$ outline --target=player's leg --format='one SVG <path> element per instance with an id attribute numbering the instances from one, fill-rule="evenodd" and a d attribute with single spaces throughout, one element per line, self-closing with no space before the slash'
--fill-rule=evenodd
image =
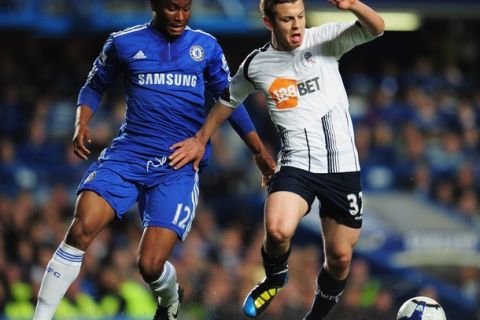
<path id="1" fill-rule="evenodd" d="M 269 195 L 266 201 L 265 208 L 265 240 L 261 249 L 261 253 L 266 276 L 248 295 L 245 300 L 243 307 L 244 313 L 250 317 L 256 317 L 264 311 L 276 295 L 286 283 L 288 279 L 288 259 L 290 252 L 290 242 L 301 219 L 309 209 L 310 204 L 313 202 L 314 196 L 307 191 L 302 179 L 302 170 L 291 168 L 282 168 L 272 179 L 269 186 Z"/>
<path id="2" fill-rule="evenodd" d="M 305 320 L 323 319 L 338 301 L 344 289 L 346 284 L 352 257 L 353 249 L 360 235 L 360 229 L 351 228 L 338 223 L 332 218 L 327 217 L 322 219 L 322 229 L 324 241 L 325 261 L 321 269 L 317 278 L 317 290 L 312 308 L 306 316 Z"/>
<path id="3" fill-rule="evenodd" d="M 278 257 L 286 254 L 290 249 L 290 242 L 301 219 L 307 211 L 309 206 L 306 200 L 297 194 L 292 192 L 281 191 L 270 194 L 266 200 L 265 209 L 265 232 L 266 230 L 264 245 L 262 250 L 266 257 Z"/>
<path id="4" fill-rule="evenodd" d="M 179 286 L 177 282 L 176 271 L 173 265 L 167 260 L 178 239 L 177 233 L 171 230 L 160 227 L 148 227 L 144 229 L 139 249 L 138 262 L 139 271 L 144 280 L 158 298 L 159 305 L 154 319 L 177 319 L 178 309 L 181 298 L 179 295 Z"/>
<path id="5" fill-rule="evenodd" d="M 325 260 L 317 278 L 317 290 L 312 307 L 304 320 L 315 320 L 324 318 L 338 301 L 345 287 L 349 272 L 353 249 L 358 240 L 362 223 L 362 202 L 359 172 L 319 175 L 321 190 L 319 197 L 321 204 L 320 212 L 324 245 Z"/>
<path id="6" fill-rule="evenodd" d="M 177 319 L 179 306 L 182 296 L 181 289 L 177 282 L 176 272 L 173 264 L 169 262 L 168 258 L 178 239 L 185 239 L 193 221 L 198 200 L 199 191 L 197 174 L 189 174 L 178 177 L 173 181 L 153 187 L 145 191 L 140 197 L 139 206 L 145 228 L 139 250 L 138 263 L 139 270 L 143 278 L 157 298 L 158 306 L 154 319 L 159 320 L 170 320 Z"/>
<path id="7" fill-rule="evenodd" d="M 95 237 L 115 216 L 115 212 L 105 200 L 92 191 L 84 191 L 78 197 L 73 220 L 71 225 L 67 232 L 65 239 L 59 246 L 46 267 L 39 292 L 38 299 L 33 320 L 48 320 L 52 319 L 58 305 L 69 287 L 79 274 L 85 251 Z"/>
<path id="8" fill-rule="evenodd" d="M 68 288 L 78 275 L 83 259 L 84 252 L 96 236 L 116 215 L 120 217 L 130 208 L 137 199 L 138 193 L 136 186 L 126 181 L 114 171 L 125 171 L 124 168 L 118 168 L 116 164 L 94 163 L 85 174 L 78 188 L 78 195 L 73 221 L 67 232 L 65 239 L 56 251 L 52 259 L 47 266 L 40 289 L 34 320 L 50 320 L 53 316 L 58 304 Z"/>
<path id="9" fill-rule="evenodd" d="M 305 214 L 308 209 L 308 204 L 303 198 L 296 194 L 289 192 L 276 192 L 268 196 L 265 207 L 265 226 L 266 236 L 261 251 L 266 277 L 250 292 L 245 300 L 243 308 L 245 314 L 250 317 L 256 317 L 263 312 L 286 283 L 288 279 L 288 258 L 290 254 L 290 243 L 296 229 L 300 220 Z"/>

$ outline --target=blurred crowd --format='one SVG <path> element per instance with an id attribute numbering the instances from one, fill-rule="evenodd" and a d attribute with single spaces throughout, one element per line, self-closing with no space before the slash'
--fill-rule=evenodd
<path id="1" fill-rule="evenodd" d="M 0 253 L 0 318 L 27 319 L 31 317 L 44 268 L 65 233 L 73 214 L 76 187 L 89 163 L 77 159 L 73 154 L 70 141 L 73 133 L 76 96 L 102 43 L 85 39 L 46 39 L 11 34 L 5 36 L 8 44 L 0 52 Z M 457 217 L 475 223 L 479 219 L 480 183 L 480 85 L 476 65 L 464 59 L 439 63 L 435 56 L 425 56 L 408 63 L 392 60 L 378 62 L 374 71 L 363 64 L 349 62 L 342 71 L 350 98 L 365 191 L 408 190 Z M 201 180 L 201 201 L 192 230 L 184 243 L 175 249 L 173 262 L 185 288 L 185 298 L 179 319 L 243 319 L 239 308 L 247 291 L 263 277 L 260 256 L 262 236 L 262 204 L 266 191 L 260 187 L 261 177 L 247 149 L 231 128 L 225 126 L 213 137 L 214 155 Z M 58 309 L 59 320 L 76 315 L 83 319 L 132 318 L 145 319 L 155 311 L 155 301 L 140 280 L 136 267 L 137 246 L 142 233 L 135 207 L 125 222 L 114 222 L 99 235 L 86 254 L 82 271 Z M 398 298 L 379 274 L 370 271 L 371 265 L 360 257 L 355 257 L 348 287 L 341 302 L 329 319 L 361 319 L 392 320 L 399 305 Z M 288 285 L 267 310 L 264 319 L 300 319 L 311 302 L 317 272 L 322 261 L 320 237 L 311 236 L 307 241 L 297 241 L 290 260 L 291 275 Z M 125 109 L 121 87 L 118 83 L 105 98 L 91 125 L 93 136 L 91 161 L 110 143 L 123 120 Z M 253 95 L 247 101 L 247 107 L 260 133 L 273 153 L 278 150 L 278 140 L 261 95 Z M 478 301 L 480 293 L 479 268 L 464 268 L 466 282 L 461 284 L 464 294 Z M 424 288 L 421 294 L 438 297 L 434 289 Z"/>
<path id="2" fill-rule="evenodd" d="M 431 60 L 427 58 L 419 58 L 410 72 L 402 72 L 392 63 L 385 64 L 379 83 L 370 90 L 366 99 L 364 95 L 354 96 L 353 109 L 358 108 L 356 128 L 356 138 L 361 160 L 365 174 L 365 188 L 370 189 L 410 189 L 420 196 L 433 200 L 448 209 L 457 212 L 467 218 L 478 217 L 479 175 L 480 171 L 479 160 L 480 89 L 476 87 L 456 65 L 443 66 L 443 70 L 435 70 Z M 354 76 L 353 82 L 360 93 L 368 79 L 362 79 L 363 74 Z"/>

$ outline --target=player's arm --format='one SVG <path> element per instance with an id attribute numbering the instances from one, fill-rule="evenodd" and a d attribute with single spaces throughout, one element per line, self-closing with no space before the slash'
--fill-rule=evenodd
<path id="1" fill-rule="evenodd" d="M 206 76 L 206 86 L 216 101 L 224 93 L 226 88 L 228 88 L 230 72 L 228 64 L 220 46 L 216 43 L 212 57 L 209 61 Z M 255 146 L 253 142 L 245 138 L 250 134 L 256 130 L 252 121 L 246 109 L 243 104 L 239 104 L 234 110 L 228 120 L 230 124 L 237 133 L 246 143 L 250 149 L 254 154 L 258 153 L 258 146 Z"/>
<path id="2" fill-rule="evenodd" d="M 385 29 L 385 23 L 382 17 L 373 9 L 362 2 L 358 0 L 328 0 L 331 4 L 342 10 L 349 10 L 356 16 L 359 21 L 372 35 L 377 36 L 383 33 Z"/>
<path id="3" fill-rule="evenodd" d="M 87 143 L 92 143 L 90 131 L 88 124 L 94 113 L 91 108 L 84 104 L 82 104 L 77 107 L 76 113 L 75 130 L 74 135 L 72 140 L 73 148 L 75 155 L 82 159 L 87 160 L 91 152 L 85 145 Z"/>
<path id="4" fill-rule="evenodd" d="M 197 171 L 204 154 L 206 145 L 212 136 L 225 120 L 231 116 L 235 109 L 226 105 L 219 101 L 213 107 L 210 111 L 204 124 L 194 137 L 189 138 L 172 146 L 175 151 L 169 156 L 169 164 L 177 170 L 193 160 L 193 168 Z M 263 176 L 262 181 L 262 186 L 266 184 L 275 171 L 276 164 L 261 140 L 256 131 L 252 131 L 243 137 L 243 139 L 254 155 L 257 166 L 261 171 Z"/>
<path id="5" fill-rule="evenodd" d="M 240 104 L 231 114 L 228 118 L 230 124 L 245 143 L 253 154 L 255 161 L 263 176 L 263 184 L 270 179 L 274 172 L 276 167 L 276 163 L 271 156 L 269 152 L 265 147 L 256 130 L 252 122 L 244 105 Z"/>
<path id="6" fill-rule="evenodd" d="M 257 166 L 262 173 L 262 186 L 265 186 L 275 172 L 276 164 L 275 160 L 271 157 L 270 152 L 266 149 L 257 132 L 258 131 L 252 131 L 242 138 L 243 139 L 253 154 Z"/>
<path id="7" fill-rule="evenodd" d="M 235 107 L 229 106 L 235 109 L 228 118 L 230 124 L 248 147 L 254 156 L 257 165 L 264 177 L 264 181 L 269 179 L 274 172 L 276 164 L 265 147 L 259 136 L 245 107 L 242 103 L 236 103 Z M 226 95 L 225 99 L 229 100 L 230 93 L 228 89 L 229 85 L 229 77 L 230 71 L 222 50 L 220 46 L 216 43 L 213 56 L 210 61 L 206 77 L 207 79 L 207 88 L 217 100 L 222 94 Z M 232 81 L 238 82 L 235 86 L 236 92 L 240 92 L 238 101 L 242 101 L 253 91 L 250 83 L 245 85 L 243 77 L 243 64 Z"/>
<path id="8" fill-rule="evenodd" d="M 193 168 L 197 171 L 205 151 L 205 147 L 212 136 L 225 120 L 231 116 L 235 109 L 218 101 L 212 108 L 209 113 L 204 124 L 196 134 L 192 137 L 175 144 L 171 147 L 174 151 L 169 157 L 169 165 L 175 169 L 179 169 L 193 160 Z M 262 181 L 262 185 L 266 184 L 273 174 L 275 170 L 276 164 L 261 140 L 256 131 L 251 131 L 243 137 L 243 139 L 254 155 L 257 166 L 261 171 L 263 176 Z"/>
<path id="9" fill-rule="evenodd" d="M 224 121 L 233 113 L 234 109 L 223 104 L 219 100 L 211 109 L 203 125 L 197 133 L 192 137 L 175 144 L 171 148 L 175 150 L 169 157 L 169 164 L 177 170 L 193 160 L 193 166 L 195 170 L 198 170 L 200 162 L 204 154 L 206 145 L 211 137 Z"/>
<path id="10" fill-rule="evenodd" d="M 102 51 L 98 57 L 94 62 L 91 70 L 84 85 L 81 89 L 78 96 L 76 116 L 75 127 L 75 132 L 72 141 L 74 152 L 81 159 L 87 160 L 90 153 L 85 144 L 92 142 L 88 124 L 100 104 L 103 94 L 114 81 L 118 75 L 119 69 L 118 58 L 113 39 L 111 35 L 104 44 Z"/>

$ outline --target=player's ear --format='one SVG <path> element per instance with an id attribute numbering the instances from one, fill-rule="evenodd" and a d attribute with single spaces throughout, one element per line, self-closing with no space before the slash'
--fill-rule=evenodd
<path id="1" fill-rule="evenodd" d="M 263 17 L 263 22 L 266 27 L 271 31 L 272 31 L 273 27 L 273 22 L 266 16 Z"/>
<path id="2" fill-rule="evenodd" d="M 157 11 L 158 7 L 158 4 L 159 0 L 150 0 L 150 3 L 152 11 Z"/>

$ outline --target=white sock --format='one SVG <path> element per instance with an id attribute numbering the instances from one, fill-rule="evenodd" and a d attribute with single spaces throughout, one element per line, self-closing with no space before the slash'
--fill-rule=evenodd
<path id="1" fill-rule="evenodd" d="M 156 280 L 148 284 L 151 289 L 158 298 L 159 304 L 163 307 L 167 307 L 176 301 L 178 298 L 176 271 L 174 267 L 170 262 L 166 261 L 161 276 Z"/>
<path id="2" fill-rule="evenodd" d="M 70 285 L 77 277 L 80 271 L 81 265 L 83 260 L 84 252 L 69 245 L 62 241 L 47 266 L 42 281 L 38 296 L 38 299 L 33 320 L 51 320 L 55 313 L 57 307 Z"/>

